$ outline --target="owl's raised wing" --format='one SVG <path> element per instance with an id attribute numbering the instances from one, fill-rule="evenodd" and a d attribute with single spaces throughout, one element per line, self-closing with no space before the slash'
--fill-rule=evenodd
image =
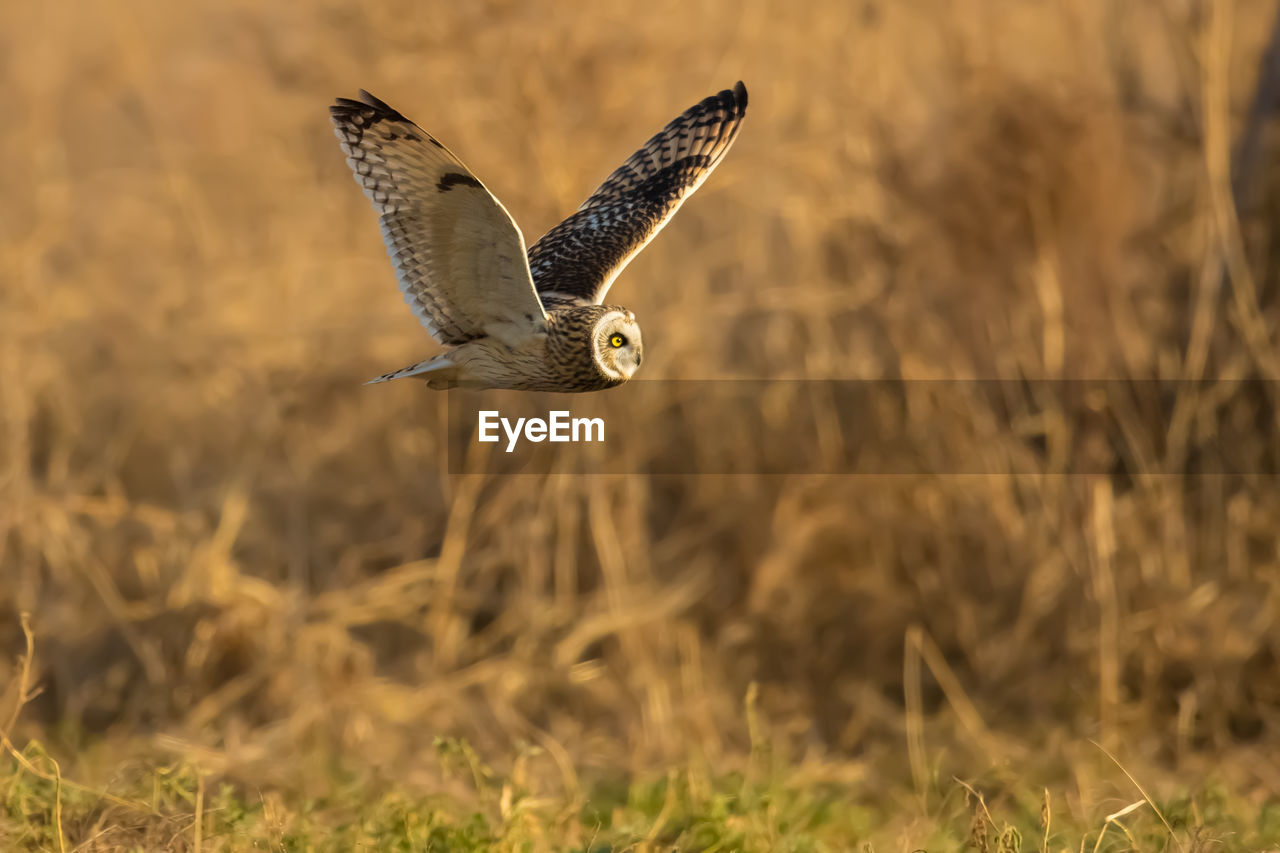
<path id="1" fill-rule="evenodd" d="M 736 139 L 747 104 L 747 91 L 740 80 L 732 90 L 723 90 L 688 109 L 650 139 L 621 166 L 573 214 L 537 241 L 529 250 L 529 263 L 538 293 L 601 303 L 616 276 L 661 229 L 715 168 Z"/>
<path id="2" fill-rule="evenodd" d="M 545 329 L 546 313 L 532 283 L 522 234 L 507 210 L 444 145 L 382 101 L 361 89 L 359 101 L 339 97 L 330 109 L 331 119 L 349 166 L 378 214 L 384 241 L 407 303 L 436 340 L 445 345 L 455 345 L 487 335 L 510 341 Z"/>

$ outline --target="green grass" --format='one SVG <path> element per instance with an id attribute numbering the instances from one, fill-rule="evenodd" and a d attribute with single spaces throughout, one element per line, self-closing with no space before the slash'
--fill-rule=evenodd
<path id="1" fill-rule="evenodd" d="M 580 796 L 547 796 L 532 789 L 519 770 L 503 778 L 484 766 L 464 742 L 440 741 L 436 750 L 443 780 L 466 783 L 448 795 L 429 794 L 400 783 L 359 779 L 335 771 L 324 796 L 310 797 L 203 779 L 190 764 L 121 768 L 101 790 L 57 780 L 52 761 L 36 743 L 26 748 L 22 765 L 11 757 L 0 764 L 0 850 L 63 850 L 345 851 L 352 850 L 423 851 L 585 851 L 652 850 L 708 851 L 973 850 L 989 853 L 1012 851 L 1257 851 L 1280 845 L 1280 798 L 1257 804 L 1214 785 L 1192 795 L 1153 804 L 1139 794 L 1109 815 L 1077 815 L 1068 805 L 1071 792 L 949 781 L 920 799 L 865 804 L 850 786 L 789 773 L 751 771 L 714 776 L 686 767 L 655 780 L 596 784 Z"/>

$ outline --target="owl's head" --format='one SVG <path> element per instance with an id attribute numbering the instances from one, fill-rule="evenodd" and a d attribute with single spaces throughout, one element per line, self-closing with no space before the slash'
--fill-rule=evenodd
<path id="1" fill-rule="evenodd" d="M 609 308 L 600 318 L 595 327 L 593 337 L 593 356 L 598 366 L 609 378 L 620 382 L 629 380 L 640 366 L 642 359 L 642 342 L 640 329 L 632 312 L 622 308 Z"/>

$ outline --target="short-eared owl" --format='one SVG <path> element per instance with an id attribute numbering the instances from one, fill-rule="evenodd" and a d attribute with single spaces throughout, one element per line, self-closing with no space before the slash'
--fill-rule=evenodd
<path id="1" fill-rule="evenodd" d="M 571 215 L 526 251 L 522 232 L 496 197 L 441 143 L 385 103 L 362 90 L 360 100 L 339 98 L 329 111 L 349 166 L 379 215 L 384 241 L 406 301 L 433 337 L 448 349 L 441 355 L 374 379 L 373 383 L 411 375 L 426 379 L 432 388 L 471 387 L 555 391 L 593 391 L 630 380 L 642 361 L 641 333 L 631 310 L 601 304 L 614 279 L 716 167 L 736 138 L 747 104 L 747 91 L 741 82 L 690 107 L 642 146 Z"/>

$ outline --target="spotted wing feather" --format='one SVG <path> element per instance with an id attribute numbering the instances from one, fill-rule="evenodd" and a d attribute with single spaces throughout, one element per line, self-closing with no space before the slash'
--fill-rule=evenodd
<path id="1" fill-rule="evenodd" d="M 529 251 L 529 260 L 537 292 L 551 298 L 600 303 L 617 275 L 662 228 L 716 167 L 736 139 L 747 104 L 747 91 L 740 81 L 734 87 L 707 98 L 685 111 L 650 139 L 621 166 L 571 216 L 544 235 Z"/>
<path id="2" fill-rule="evenodd" d="M 504 207 L 463 164 L 438 141 L 381 100 L 362 90 L 358 101 L 339 97 L 329 112 L 348 164 L 379 216 L 384 241 L 407 303 L 436 340 L 450 346 L 488 335 L 510 341 L 545 330 L 546 314 L 532 283 L 522 233 Z"/>

